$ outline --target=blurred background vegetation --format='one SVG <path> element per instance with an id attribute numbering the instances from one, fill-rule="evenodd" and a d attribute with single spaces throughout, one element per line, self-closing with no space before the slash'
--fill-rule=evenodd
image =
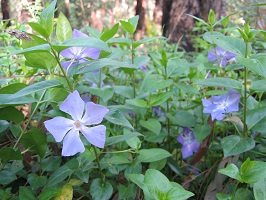
<path id="1" fill-rule="evenodd" d="M 253 4 L 260 3 L 264 3 L 263 0 L 174 0 L 58 0 L 57 3 L 58 10 L 56 12 L 56 17 L 62 11 L 69 20 L 73 28 L 80 29 L 86 26 L 90 26 L 101 32 L 103 28 L 110 28 L 121 19 L 125 20 L 136 15 L 140 16 L 138 27 L 135 35 L 136 39 L 140 39 L 144 37 L 151 37 L 157 35 L 162 35 L 168 38 L 170 43 L 175 43 L 180 42 L 180 45 L 187 51 L 195 51 L 194 42 L 196 36 L 200 34 L 200 27 L 202 25 L 186 14 L 189 14 L 201 18 L 207 21 L 208 14 L 210 9 L 214 10 L 218 19 L 228 14 L 235 13 L 231 18 L 230 23 L 237 24 L 249 21 L 251 27 L 265 29 L 266 27 L 266 11 L 264 7 L 254 7 Z M 39 14 L 45 5 L 50 3 L 52 0 L 0 0 L 1 4 L 1 11 L 0 18 L 2 21 L 2 33 L 4 30 L 3 25 L 6 20 L 11 22 L 6 26 L 17 26 L 29 21 L 37 21 Z M 31 32 L 31 30 L 26 31 Z"/>

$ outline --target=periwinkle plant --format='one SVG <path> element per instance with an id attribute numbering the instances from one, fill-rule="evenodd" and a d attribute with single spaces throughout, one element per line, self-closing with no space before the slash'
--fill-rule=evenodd
<path id="1" fill-rule="evenodd" d="M 218 28 L 228 23 L 230 15 L 216 21 L 215 12 L 211 10 L 207 22 L 198 18 L 209 31 L 202 36 L 209 44 L 208 48 L 196 54 L 181 52 L 177 45 L 173 48 L 163 37 L 146 38 L 136 41 L 134 35 L 138 22 L 138 16 L 125 20 L 121 20 L 111 28 L 98 32 L 89 27 L 84 27 L 80 30 L 72 29 L 66 17 L 60 12 L 58 19 L 54 19 L 56 0 L 41 12 L 39 22 L 28 22 L 36 34 L 29 34 L 30 41 L 22 40 L 22 49 L 11 53 L 24 55 L 27 67 L 22 67 L 26 75 L 36 72 L 29 85 L 8 79 L 0 87 L 0 133 L 1 149 L 0 194 L 6 198 L 56 199 L 135 199 L 139 198 L 148 200 L 161 199 L 187 199 L 194 195 L 200 199 L 209 197 L 221 199 L 225 196 L 229 199 L 239 198 L 242 194 L 258 200 L 262 193 L 265 196 L 265 168 L 265 132 L 264 127 L 266 115 L 265 101 L 261 97 L 265 89 L 265 54 L 252 52 L 252 42 L 258 33 L 246 24 L 243 29 L 238 29 L 241 38 Z M 208 191 L 214 191 L 212 182 L 217 182 L 217 171 L 235 181 L 224 178 L 225 185 L 218 186 L 228 194 L 214 194 Z M 234 187 L 233 192 L 227 190 L 228 183 Z M 217 73 L 217 63 L 224 73 Z M 206 75 L 210 71 L 212 78 Z M 252 85 L 247 85 L 249 78 Z M 213 49 L 207 53 L 207 49 Z"/>

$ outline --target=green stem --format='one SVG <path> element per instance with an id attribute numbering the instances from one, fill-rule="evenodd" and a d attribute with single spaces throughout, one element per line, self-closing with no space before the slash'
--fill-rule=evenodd
<path id="1" fill-rule="evenodd" d="M 239 181 L 238 180 L 233 190 L 232 196 L 233 195 L 231 200 L 234 200 L 235 195 L 237 187 L 238 187 Z"/>
<path id="2" fill-rule="evenodd" d="M 243 121 L 244 127 L 243 131 L 245 137 L 246 136 L 248 135 L 247 132 L 248 129 L 247 128 L 246 120 L 247 116 L 247 77 L 248 71 L 247 67 L 244 67 L 244 98 L 243 102 L 244 106 L 244 113 L 243 111 L 244 116 Z M 246 42 L 246 47 L 245 58 L 249 57 L 248 56 L 248 42 Z"/>
<path id="3" fill-rule="evenodd" d="M 54 56 L 55 57 L 61 71 L 62 71 L 63 75 L 64 76 L 69 87 L 70 91 L 73 91 L 74 89 L 69 80 L 69 78 L 66 72 L 62 66 L 60 62 L 59 56 L 55 50 L 53 49 L 51 44 L 49 42 L 49 44 L 51 48 L 51 50 Z"/>
<path id="4" fill-rule="evenodd" d="M 101 169 L 99 157 L 97 153 L 96 147 L 93 145 L 92 144 L 96 158 L 96 160 L 98 167 L 100 175 L 101 175 L 102 185 L 103 187 L 105 184 L 105 177 Z"/>
<path id="5" fill-rule="evenodd" d="M 20 140 L 26 131 L 28 126 L 29 126 L 29 125 L 31 121 L 33 116 L 37 110 L 39 106 L 42 102 L 42 100 L 46 92 L 46 91 L 45 89 L 41 96 L 34 109 L 28 120 L 28 121 L 21 133 L 14 146 L 13 149 L 16 148 Z"/>
<path id="6" fill-rule="evenodd" d="M 168 151 L 170 151 L 170 143 L 171 139 L 170 134 L 170 121 L 168 117 L 167 120 L 167 134 L 168 132 L 167 141 Z M 169 99 L 167 99 L 166 104 L 166 111 L 168 114 L 170 110 L 169 107 Z M 169 79 L 168 78 L 167 68 L 167 64 L 164 66 L 165 70 L 165 80 Z M 166 92 L 170 91 L 169 90 L 168 86 L 167 88 L 166 86 Z"/>
<path id="7" fill-rule="evenodd" d="M 136 95 L 136 78 L 135 71 L 133 71 L 132 78 L 133 92 L 133 96 L 135 99 Z M 135 53 L 135 49 L 133 45 L 133 37 L 132 35 L 131 46 L 131 61 L 133 65 L 134 63 Z M 133 128 L 137 129 L 138 127 L 138 121 L 137 116 L 134 116 L 134 121 L 135 127 Z"/>

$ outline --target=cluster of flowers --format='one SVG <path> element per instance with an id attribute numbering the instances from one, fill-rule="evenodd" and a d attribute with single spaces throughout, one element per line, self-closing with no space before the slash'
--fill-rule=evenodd
<path id="1" fill-rule="evenodd" d="M 203 107 L 204 105 L 203 113 L 211 114 L 212 120 L 222 120 L 225 118 L 225 114 L 231 113 L 239 110 L 239 101 L 241 96 L 239 92 L 233 89 L 229 89 L 227 94 L 222 95 L 218 96 L 213 96 L 208 100 L 206 99 L 202 99 Z M 198 151 L 200 144 L 196 139 L 193 131 L 186 127 L 183 130 L 183 134 L 179 135 L 177 140 L 182 146 L 181 150 L 183 159 L 190 156 L 194 153 Z M 208 61 L 213 61 L 224 67 L 224 66 L 228 65 L 226 64 L 235 60 L 236 54 L 227 51 L 216 45 L 216 48 L 212 48 L 212 50 L 208 52 L 208 56 L 207 57 Z"/>
<path id="2" fill-rule="evenodd" d="M 105 137 L 106 129 L 105 125 L 91 126 L 101 123 L 104 117 L 109 111 L 106 107 L 90 102 L 84 102 L 76 90 L 68 95 L 68 97 L 63 101 L 59 107 L 60 110 L 70 115 L 73 119 L 70 119 L 59 116 L 44 122 L 46 128 L 53 136 L 56 142 L 63 142 L 62 156 L 71 156 L 84 151 L 85 149 L 80 137 L 80 133 L 93 145 L 100 148 L 103 148 L 105 143 Z M 240 93 L 233 89 L 229 89 L 228 93 L 220 96 L 213 96 L 208 100 L 203 98 L 202 101 L 204 108 L 203 112 L 206 113 L 211 114 L 212 120 L 223 120 L 226 113 L 230 113 L 239 110 L 238 106 L 240 98 Z M 100 49 L 77 47 L 72 47 L 62 51 L 60 54 L 64 57 L 70 60 L 61 63 L 64 68 L 67 72 L 73 67 L 89 60 L 86 58 L 98 59 L 100 53 Z M 181 150 L 183 159 L 193 155 L 193 153 L 198 151 L 200 144 L 196 139 L 193 132 L 187 127 L 183 127 L 183 134 L 180 134 L 177 139 L 182 146 Z M 233 61 L 237 54 L 235 54 L 228 52 L 217 46 L 217 47 L 208 52 L 207 60 L 218 62 L 221 66 L 226 66 L 227 63 Z M 72 37 L 89 37 L 89 36 L 77 30 L 74 30 Z M 160 116 L 164 116 L 164 112 L 156 107 L 153 110 Z M 143 67 L 140 69 L 144 71 L 147 69 Z"/>

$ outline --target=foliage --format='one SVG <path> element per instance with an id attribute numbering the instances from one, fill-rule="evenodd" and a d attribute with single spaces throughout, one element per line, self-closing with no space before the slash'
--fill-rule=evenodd
<path id="1" fill-rule="evenodd" d="M 215 191 L 213 198 L 228 199 L 253 198 L 259 200 L 265 198 L 265 136 L 266 108 L 264 94 L 265 90 L 266 64 L 264 51 L 257 51 L 256 46 L 262 39 L 264 32 L 253 28 L 247 23 L 242 27 L 236 27 L 232 33 L 222 31 L 219 26 L 227 26 L 230 15 L 216 21 L 214 10 L 209 12 L 208 22 L 193 16 L 203 24 L 204 51 L 189 55 L 166 43 L 166 38 L 157 36 L 136 41 L 133 36 L 138 22 L 138 16 L 123 20 L 108 29 L 99 32 L 90 27 L 85 26 L 82 33 L 72 28 L 67 18 L 61 12 L 55 21 L 56 0 L 53 0 L 41 13 L 38 20 L 27 23 L 36 33 L 30 34 L 23 32 L 23 26 L 14 34 L 15 38 L 5 32 L 0 33 L 3 40 L 1 49 L 0 128 L 0 199 L 100 199 L 147 199 L 170 200 L 194 198 L 199 199 L 209 196 Z M 22 34 L 29 36 L 26 41 Z M 4 30 L 6 24 L 0 24 Z"/>

